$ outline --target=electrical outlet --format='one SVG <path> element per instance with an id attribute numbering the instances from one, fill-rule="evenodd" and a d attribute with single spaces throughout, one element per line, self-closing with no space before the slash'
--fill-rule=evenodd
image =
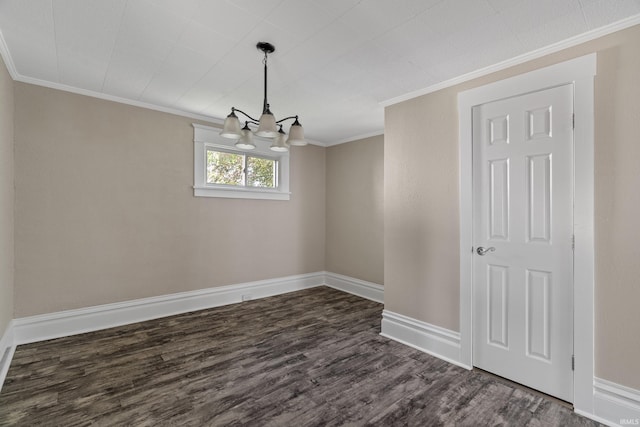
<path id="1" fill-rule="evenodd" d="M 249 294 L 244 294 L 246 295 L 242 295 L 242 301 L 248 301 L 252 300 L 252 296 Z"/>

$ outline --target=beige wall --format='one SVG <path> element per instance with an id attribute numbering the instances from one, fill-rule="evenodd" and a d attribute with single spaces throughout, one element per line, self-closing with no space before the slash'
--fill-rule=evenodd
<path id="1" fill-rule="evenodd" d="M 384 200 L 385 292 L 385 308 L 389 310 L 453 330 L 458 330 L 459 319 L 458 190 L 456 98 L 453 91 L 442 91 L 429 96 L 417 98 L 385 109 L 385 121 Z"/>
<path id="2" fill-rule="evenodd" d="M 15 85 L 15 162 L 16 200 L 15 213 L 15 316 L 19 317 L 197 289 L 324 270 L 325 238 L 325 148 L 313 146 L 295 147 L 291 154 L 291 201 L 243 200 L 193 197 L 193 130 L 190 119 L 21 83 Z"/>
<path id="3" fill-rule="evenodd" d="M 1 58 L 0 59 L 0 339 L 14 314 L 14 184 L 14 93 L 13 82 Z"/>
<path id="4" fill-rule="evenodd" d="M 459 330 L 459 280 L 458 123 L 456 97 L 460 91 L 593 52 L 598 53 L 595 87 L 595 190 L 596 276 L 596 376 L 625 385 L 640 389 L 640 340 L 636 329 L 640 322 L 640 285 L 640 245 L 640 138 L 640 26 L 636 26 L 516 67 L 385 108 L 385 307 L 389 310 L 454 330 Z"/>
<path id="5" fill-rule="evenodd" d="M 326 270 L 380 284 L 384 282 L 383 211 L 383 171 L 384 137 L 380 135 L 327 148 L 326 169 L 326 189 L 327 193 L 326 208 Z"/>

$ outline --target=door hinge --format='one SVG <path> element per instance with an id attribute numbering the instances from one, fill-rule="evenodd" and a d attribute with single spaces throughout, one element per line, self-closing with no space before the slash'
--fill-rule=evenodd
<path id="1" fill-rule="evenodd" d="M 572 249 L 573 250 L 575 250 L 575 235 L 572 235 L 571 239 Z"/>
<path id="2" fill-rule="evenodd" d="M 573 113 L 572 116 L 572 127 L 575 131 L 575 113 Z"/>
<path id="3" fill-rule="evenodd" d="M 574 371 L 575 371 L 575 355 L 572 355 L 571 358 L 571 370 Z"/>

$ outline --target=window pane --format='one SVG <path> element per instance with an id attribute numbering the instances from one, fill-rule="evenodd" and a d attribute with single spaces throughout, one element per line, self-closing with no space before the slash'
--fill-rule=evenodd
<path id="1" fill-rule="evenodd" d="M 276 161 L 271 159 L 252 157 L 247 157 L 247 186 L 257 187 L 272 188 L 276 188 L 275 170 L 276 172 Z"/>
<path id="2" fill-rule="evenodd" d="M 223 184 L 240 186 L 243 185 L 243 156 L 240 154 L 236 154 L 210 150 L 207 150 L 207 184 Z"/>

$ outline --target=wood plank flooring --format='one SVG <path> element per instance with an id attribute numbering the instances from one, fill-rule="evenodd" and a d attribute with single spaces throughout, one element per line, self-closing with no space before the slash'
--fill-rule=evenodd
<path id="1" fill-rule="evenodd" d="M 278 296 L 18 347 L 0 396 L 0 425 L 51 426 L 211 426 L 234 425 L 269 426 L 382 425 L 434 426 L 439 425 L 590 426 L 598 424 L 575 414 L 568 408 L 552 400 L 477 371 L 468 371 L 379 336 L 382 305 L 328 288 L 322 287 Z"/>

